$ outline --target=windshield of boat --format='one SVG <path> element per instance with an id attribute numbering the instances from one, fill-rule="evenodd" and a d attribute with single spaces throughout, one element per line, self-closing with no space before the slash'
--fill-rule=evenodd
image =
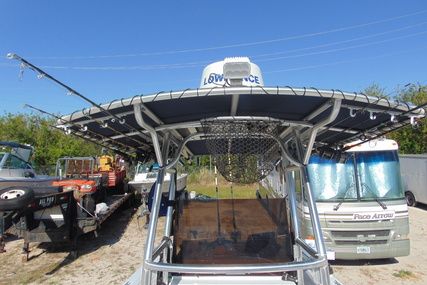
<path id="1" fill-rule="evenodd" d="M 6 153 L 0 153 L 0 167 L 3 166 L 6 160 Z"/>
<path id="2" fill-rule="evenodd" d="M 149 163 L 145 164 L 139 164 L 138 166 L 137 173 L 147 173 L 155 171 L 155 172 L 159 170 L 159 167 L 157 163 Z"/>
<path id="3" fill-rule="evenodd" d="M 14 168 L 19 168 L 26 169 L 31 168 L 31 164 L 14 155 L 12 155 L 8 153 L 0 153 L 0 165 L 1 167 Z"/>
<path id="4" fill-rule="evenodd" d="M 0 148 L 1 152 L 0 153 L 0 165 L 6 165 L 6 160 L 10 164 L 12 159 L 14 160 L 18 160 L 24 162 L 20 164 L 30 163 L 29 164 L 33 163 L 33 149 L 30 147 L 23 146 L 23 147 L 7 145 L 1 145 Z M 10 166 L 12 165 L 7 165 Z M 15 167 L 17 166 L 12 166 Z"/>
<path id="5" fill-rule="evenodd" d="M 399 162 L 397 151 L 370 151 L 366 152 L 359 152 L 349 153 L 346 162 L 338 162 L 316 156 L 311 157 L 308 167 L 309 176 L 312 188 L 316 201 L 320 202 L 333 201 L 342 202 L 390 200 L 404 198 L 404 192 L 402 187 Z"/>

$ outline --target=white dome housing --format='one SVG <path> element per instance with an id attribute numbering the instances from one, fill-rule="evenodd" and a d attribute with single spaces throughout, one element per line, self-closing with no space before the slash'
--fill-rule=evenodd
<path id="1" fill-rule="evenodd" d="M 256 64 L 250 62 L 249 58 L 245 57 L 235 57 L 233 58 L 226 58 L 222 61 L 215 62 L 209 65 L 204 69 L 200 85 L 200 88 L 207 88 L 227 86 L 262 86 L 264 85 L 260 69 Z"/>

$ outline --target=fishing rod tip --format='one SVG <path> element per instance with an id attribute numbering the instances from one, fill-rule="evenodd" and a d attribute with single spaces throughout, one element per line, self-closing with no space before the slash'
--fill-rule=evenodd
<path id="1" fill-rule="evenodd" d="M 6 57 L 8 59 L 13 59 L 18 57 L 13 53 L 8 53 Z"/>

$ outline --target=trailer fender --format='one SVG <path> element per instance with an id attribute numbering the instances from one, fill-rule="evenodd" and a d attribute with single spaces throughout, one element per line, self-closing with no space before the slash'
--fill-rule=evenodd
<path id="1" fill-rule="evenodd" d="M 26 187 L 20 187 L 16 186 L 14 187 L 10 187 L 0 190 L 0 211 L 19 210 L 27 207 L 32 200 L 34 199 L 35 195 L 33 189 Z"/>
<path id="2" fill-rule="evenodd" d="M 405 194 L 406 202 L 408 206 L 413 206 L 414 208 L 417 204 L 417 201 L 414 194 L 410 191 L 406 191 Z"/>

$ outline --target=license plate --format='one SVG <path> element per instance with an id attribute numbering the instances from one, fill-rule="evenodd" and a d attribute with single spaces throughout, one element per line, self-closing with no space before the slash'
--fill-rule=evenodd
<path id="1" fill-rule="evenodd" d="M 370 253 L 370 247 L 357 247 L 357 253 L 360 254 L 366 254 Z"/>

